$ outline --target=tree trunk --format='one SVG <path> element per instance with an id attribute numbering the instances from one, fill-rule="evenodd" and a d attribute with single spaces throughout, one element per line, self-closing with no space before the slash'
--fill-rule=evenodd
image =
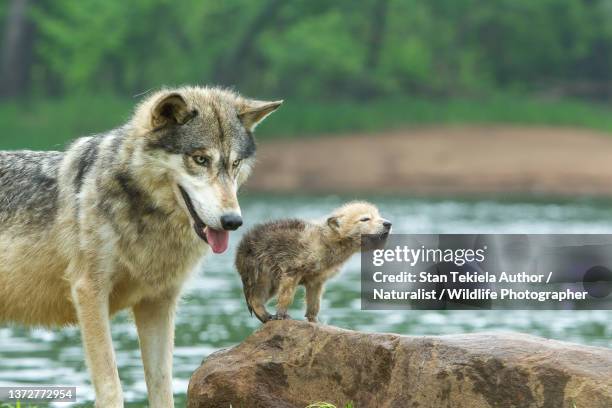
<path id="1" fill-rule="evenodd" d="M 25 92 L 29 86 L 30 72 L 33 56 L 33 32 L 34 27 L 27 14 L 29 0 L 12 0 L 9 6 L 6 18 L 4 37 L 2 43 L 2 51 L 0 65 L 0 96 L 5 97 L 19 96 Z"/>
<path id="2" fill-rule="evenodd" d="M 243 33 L 235 48 L 229 52 L 227 58 L 223 58 L 218 66 L 216 74 L 217 79 L 223 84 L 228 85 L 233 85 L 240 77 L 242 73 L 242 69 L 245 64 L 245 60 L 250 54 L 258 36 L 262 33 L 269 24 L 273 23 L 280 7 L 282 7 L 282 0 L 269 0 L 261 9 Z"/>
<path id="3" fill-rule="evenodd" d="M 367 72 L 372 72 L 377 68 L 379 63 L 381 50 L 383 43 L 386 26 L 388 7 L 388 0 L 376 0 L 372 12 L 372 21 L 369 41 L 365 64 L 365 68 Z"/>

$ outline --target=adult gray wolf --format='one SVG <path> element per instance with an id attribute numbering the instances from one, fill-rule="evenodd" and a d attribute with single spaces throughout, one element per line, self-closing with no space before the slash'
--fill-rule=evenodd
<path id="1" fill-rule="evenodd" d="M 281 105 L 282 101 L 266 102 L 247 99 L 233 92 L 216 88 L 185 87 L 159 91 L 142 102 L 126 124 L 107 133 L 78 139 L 64 152 L 40 152 L 22 151 L 0 152 L 0 321 L 45 326 L 79 323 L 87 362 L 95 390 L 97 407 L 123 407 L 123 398 L 110 333 L 110 317 L 120 309 L 132 308 L 137 327 L 151 407 L 174 407 L 171 383 L 175 309 L 182 285 L 210 247 L 214 253 L 224 252 L 228 245 L 228 234 L 243 224 L 236 195 L 238 187 L 245 181 L 254 163 L 255 143 L 252 132 L 257 124 Z"/>
<path id="2" fill-rule="evenodd" d="M 272 319 L 288 319 L 287 309 L 293 301 L 297 285 L 304 285 L 306 292 L 306 319 L 316 324 L 324 283 L 338 273 L 342 265 L 355 253 L 362 249 L 362 235 L 366 235 L 366 249 L 384 244 L 391 229 L 391 222 L 381 217 L 377 208 L 370 203 L 358 201 L 348 203 L 334 210 L 324 222 L 311 222 L 298 219 L 278 220 L 256 226 L 244 235 L 238 247 L 235 264 L 243 283 L 243 288 L 249 311 L 264 323 Z M 265 308 L 266 302 L 278 293 L 276 315 L 270 315 Z"/>

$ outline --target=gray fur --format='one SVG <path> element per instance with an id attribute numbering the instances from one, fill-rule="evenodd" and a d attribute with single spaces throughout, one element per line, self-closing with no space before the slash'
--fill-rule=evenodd
<path id="1" fill-rule="evenodd" d="M 115 130 L 95 136 L 78 139 L 64 152 L 0 152 L 0 321 L 49 326 L 80 324 L 88 364 L 96 392 L 96 407 L 122 408 L 123 400 L 110 340 L 109 317 L 121 309 L 132 308 L 137 326 L 146 333 L 141 339 L 148 383 L 157 385 L 149 391 L 150 406 L 173 406 L 171 378 L 174 311 L 184 282 L 210 248 L 220 254 L 227 248 L 228 234 L 221 220 L 228 214 L 241 215 L 236 190 L 247 178 L 254 163 L 254 142 L 250 131 L 266 116 L 279 106 L 280 102 L 265 103 L 244 98 L 233 92 L 215 88 L 186 87 L 156 92 L 142 102 L 128 122 Z M 187 190 L 203 226 L 195 224 L 179 189 Z M 202 165 L 203 154 L 211 161 L 209 166 Z"/>
<path id="2" fill-rule="evenodd" d="M 210 111 L 200 112 L 195 109 L 191 111 L 190 119 L 182 125 L 176 124 L 160 129 L 155 130 L 156 135 L 146 146 L 151 149 L 161 149 L 168 153 L 175 154 L 189 154 L 197 150 L 204 149 L 213 142 L 223 144 L 230 141 L 235 145 L 240 154 L 239 158 L 244 159 L 251 157 L 255 152 L 254 140 L 250 132 L 239 122 L 237 108 L 226 103 L 223 109 L 218 106 L 220 102 L 210 104 Z M 225 112 L 223 118 L 221 112 Z"/>
<path id="3" fill-rule="evenodd" d="M 58 203 L 58 172 L 62 161 L 72 169 L 74 196 L 70 198 L 75 208 L 79 207 L 79 194 L 86 180 L 91 179 L 100 191 L 97 207 L 105 218 L 112 221 L 117 215 L 109 203 L 116 199 L 129 204 L 127 211 L 135 223 L 150 215 L 162 216 L 166 213 L 154 205 L 152 198 L 142 191 L 127 169 L 108 176 L 107 170 L 125 168 L 126 164 L 119 154 L 127 137 L 133 130 L 128 124 L 107 133 L 75 140 L 67 152 L 40 152 L 30 151 L 0 152 L 0 220 L 4 222 L 17 214 L 25 214 L 28 224 L 54 221 Z M 253 157 L 256 149 L 253 134 L 240 123 L 236 106 L 230 101 L 218 100 L 211 104 L 211 112 L 202 113 L 194 108 L 187 122 L 154 130 L 154 137 L 147 139 L 146 149 L 153 151 L 160 150 L 172 154 L 189 154 L 196 150 L 231 143 L 241 160 Z M 108 138 L 114 139 L 104 152 L 100 152 L 100 145 Z M 220 164 L 227 165 L 226 159 Z M 104 155 L 104 160 L 100 160 L 100 155 Z M 200 115 L 203 120 L 196 120 Z M 107 169 L 100 174 L 100 169 Z"/>
<path id="4" fill-rule="evenodd" d="M 94 164 L 97 158 L 98 152 L 98 147 L 103 137 L 99 136 L 97 137 L 93 137 L 88 140 L 87 141 L 78 160 L 78 167 L 77 172 L 75 178 L 75 188 L 77 192 L 80 192 L 83 182 L 83 180 L 87 173 Z"/>
<path id="5" fill-rule="evenodd" d="M 167 216 L 167 212 L 155 206 L 153 199 L 146 191 L 142 190 L 129 172 L 125 171 L 120 171 L 115 174 L 112 179 L 100 184 L 102 193 L 96 205 L 102 215 L 113 227 L 118 234 L 123 234 L 122 227 L 113 221 L 119 217 L 126 211 L 134 224 L 138 233 L 144 233 L 147 226 L 154 227 L 154 224 L 147 222 L 154 218 L 158 222 L 163 221 L 163 217 Z M 118 203 L 124 203 L 119 206 Z"/>
<path id="6" fill-rule="evenodd" d="M 17 216 L 24 216 L 26 224 L 33 226 L 51 222 L 55 219 L 58 205 L 58 169 L 63 156 L 61 152 L 47 152 L 17 151 L 15 152 L 0 152 L 0 224 L 10 223 Z"/>

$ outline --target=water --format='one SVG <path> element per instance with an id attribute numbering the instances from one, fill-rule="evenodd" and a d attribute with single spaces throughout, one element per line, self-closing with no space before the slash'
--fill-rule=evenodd
<path id="1" fill-rule="evenodd" d="M 487 330 L 514 330 L 550 338 L 612 348 L 612 311 L 500 311 L 408 311 L 380 312 L 360 310 L 359 259 L 356 255 L 349 263 L 342 274 L 329 283 L 323 300 L 320 318 L 325 323 L 357 330 L 400 333 L 412 335 L 462 333 Z M 592 201 L 494 201 L 407 199 L 389 197 L 370 199 L 380 207 L 382 215 L 394 221 L 394 231 L 406 233 L 612 233 L 612 203 Z M 239 277 L 232 267 L 234 254 L 231 250 L 226 254 L 208 257 L 201 272 L 186 285 L 186 292 L 177 316 L 174 387 L 178 406 L 183 406 L 189 377 L 199 365 L 202 359 L 215 350 L 237 344 L 259 326 L 259 321 L 249 316 L 243 300 Z M 0 386 L 33 384 L 78 385 L 79 402 L 91 405 L 93 393 L 84 364 L 79 332 L 76 328 L 48 330 L 0 326 Z M 257 222 L 280 217 L 294 217 L 319 218 L 347 199 L 339 197 L 292 197 L 248 196 L 241 200 L 247 228 Z M 112 330 L 122 382 L 128 406 L 139 407 L 146 406 L 146 392 L 135 327 L 125 311 L 114 319 Z M 304 315 L 299 302 L 290 312 L 295 317 Z M 241 234 L 235 232 L 231 239 L 231 248 L 235 248 Z"/>

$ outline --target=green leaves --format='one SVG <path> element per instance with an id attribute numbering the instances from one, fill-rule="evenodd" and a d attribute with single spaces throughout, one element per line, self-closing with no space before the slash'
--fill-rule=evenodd
<path id="1" fill-rule="evenodd" d="M 392 96 L 406 94 L 467 96 L 504 88 L 529 90 L 533 87 L 578 80 L 612 81 L 612 30 L 608 22 L 612 15 L 612 7 L 608 1 L 558 0 L 336 0 L 259 1 L 231 0 L 220 2 L 213 0 L 135 0 L 128 2 L 117 0 L 41 0 L 32 4 L 29 13 L 35 26 L 35 58 L 24 68 L 32 74 L 30 90 L 37 93 L 71 94 L 76 91 L 111 92 L 124 96 L 137 94 L 151 88 L 186 83 L 221 83 L 261 97 L 294 96 L 305 98 Z M 8 5 L 0 5 L 0 18 L 7 16 Z"/>

